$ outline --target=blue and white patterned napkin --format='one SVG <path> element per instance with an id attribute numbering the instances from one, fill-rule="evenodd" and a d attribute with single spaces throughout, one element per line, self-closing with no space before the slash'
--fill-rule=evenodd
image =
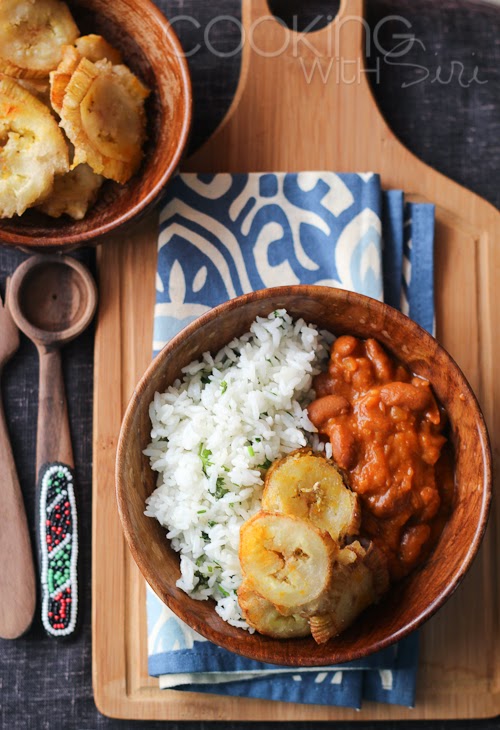
<path id="1" fill-rule="evenodd" d="M 200 314 L 228 299 L 250 291 L 285 284 L 319 284 L 357 291 L 399 308 L 432 332 L 434 320 L 433 279 L 434 206 L 406 203 L 402 191 L 383 191 L 377 174 L 338 174 L 326 172 L 304 172 L 295 174 L 268 173 L 200 175 L 180 174 L 172 181 L 160 220 L 154 336 L 154 353 L 158 352 L 172 336 Z M 360 707 L 363 699 L 410 706 L 414 703 L 419 638 L 415 634 L 384 651 L 362 660 L 339 666 L 297 670 L 248 660 L 211 644 L 180 621 L 148 588 L 147 604 L 149 673 L 160 678 L 160 687 L 305 703 Z"/>

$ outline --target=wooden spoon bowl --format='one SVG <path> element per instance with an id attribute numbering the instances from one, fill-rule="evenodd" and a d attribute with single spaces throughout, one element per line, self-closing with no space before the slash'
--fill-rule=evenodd
<path id="1" fill-rule="evenodd" d="M 421 625 L 450 597 L 466 574 L 479 547 L 486 525 L 491 497 L 491 456 L 487 430 L 475 396 L 458 366 L 436 340 L 412 321 L 391 307 L 363 296 L 332 288 L 309 286 L 288 286 L 248 294 L 216 307 L 189 325 L 166 346 L 151 364 L 136 388 L 123 421 L 118 448 L 116 475 L 118 505 L 125 535 L 135 560 L 151 587 L 164 602 L 193 629 L 222 647 L 256 660 L 295 666 L 329 665 L 361 658 L 402 638 Z M 208 350 L 214 353 L 234 338 L 246 332 L 257 316 L 265 316 L 277 308 L 285 308 L 295 318 L 301 317 L 337 335 L 350 334 L 363 338 L 375 337 L 414 373 L 429 379 L 450 420 L 450 434 L 454 450 L 456 491 L 453 510 L 436 547 L 426 563 L 392 588 L 380 604 L 370 608 L 344 633 L 319 647 L 312 639 L 276 640 L 256 634 L 251 635 L 224 622 L 216 613 L 212 602 L 195 601 L 175 586 L 180 575 L 178 555 L 170 548 L 165 529 L 155 520 L 144 515 L 145 501 L 154 489 L 156 479 L 143 452 L 150 440 L 149 406 L 156 391 L 162 392 L 180 376 L 182 368 Z"/>
<path id="2" fill-rule="evenodd" d="M 38 255 L 30 258 L 18 267 L 12 279 L 9 295 L 9 301 L 17 326 L 39 347 L 61 346 L 75 338 L 86 329 L 93 317 L 97 303 L 97 290 L 95 282 L 87 268 L 72 257 L 53 255 L 48 256 Z"/>
<path id="3" fill-rule="evenodd" d="M 178 40 L 167 20 L 150 0 L 67 0 L 82 34 L 93 33 L 101 34 L 122 53 L 124 61 L 152 91 L 146 105 L 148 139 L 145 146 L 145 156 L 140 169 L 125 186 L 109 181 L 101 188 L 96 204 L 92 206 L 83 220 L 75 221 L 65 215 L 57 220 L 34 210 L 28 210 L 20 217 L 0 220 L 0 242 L 31 249 L 67 251 L 105 236 L 150 209 L 161 195 L 166 183 L 178 166 L 188 138 L 191 119 L 191 87 L 187 63 Z"/>

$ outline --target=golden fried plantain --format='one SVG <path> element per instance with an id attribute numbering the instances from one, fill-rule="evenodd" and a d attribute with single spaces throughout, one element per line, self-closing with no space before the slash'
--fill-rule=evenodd
<path id="1" fill-rule="evenodd" d="M 276 606 L 280 613 L 299 613 L 298 608 L 316 604 L 329 589 L 334 558 L 338 551 L 338 547 L 327 533 L 319 530 L 311 523 L 292 516 L 263 512 L 259 512 L 241 526 L 239 555 L 242 570 L 253 589 Z"/>
<path id="2" fill-rule="evenodd" d="M 42 212 L 54 218 L 58 218 L 65 214 L 76 220 L 83 219 L 91 205 L 95 202 L 98 192 L 104 181 L 103 177 L 96 174 L 87 164 L 81 164 L 64 174 L 55 176 L 53 189 L 48 196 L 35 206 Z"/>
<path id="3" fill-rule="evenodd" d="M 94 63 L 101 60 L 106 60 L 110 62 L 114 65 L 122 64 L 123 61 L 121 53 L 107 42 L 102 36 L 94 34 L 78 37 L 74 44 L 81 57 L 84 57 Z"/>
<path id="4" fill-rule="evenodd" d="M 60 114 L 67 86 L 81 59 L 86 58 L 93 63 L 103 60 L 107 60 L 114 64 L 121 64 L 122 60 L 120 52 L 111 46 L 102 36 L 91 34 L 77 38 L 74 45 L 67 45 L 63 47 L 61 60 L 57 68 L 50 73 L 51 103 L 55 111 Z"/>
<path id="5" fill-rule="evenodd" d="M 387 566 L 383 555 L 373 543 L 369 543 L 367 548 L 363 547 L 360 542 L 356 541 L 339 552 L 335 560 L 329 592 L 318 612 L 308 617 L 312 635 L 317 643 L 323 643 L 342 632 L 370 605 L 378 601 L 381 595 L 387 590 L 389 583 Z"/>
<path id="6" fill-rule="evenodd" d="M 81 55 L 75 47 L 71 45 L 65 45 L 62 50 L 62 57 L 60 62 L 56 69 L 50 73 L 50 103 L 55 111 L 60 114 L 66 89 L 69 82 L 81 59 Z"/>
<path id="7" fill-rule="evenodd" d="M 66 4 L 58 0 L 0 0 L 0 71 L 10 76 L 20 78 L 46 78 L 51 70 L 55 69 L 61 58 L 62 45 L 73 43 L 79 35 L 78 29 Z"/>
<path id="8" fill-rule="evenodd" d="M 244 618 L 248 624 L 262 634 L 275 638 L 283 639 L 307 636 L 311 634 L 309 624 L 307 619 L 297 615 L 284 616 L 280 614 L 273 604 L 254 591 L 249 581 L 244 581 L 237 592 L 239 604 Z"/>
<path id="9" fill-rule="evenodd" d="M 327 531 L 334 540 L 342 541 L 346 536 L 357 534 L 360 526 L 361 514 L 358 496 L 346 487 L 341 474 L 333 463 L 320 454 L 315 454 L 309 449 L 299 449 L 273 464 L 267 472 L 262 500 L 262 508 L 267 511 L 284 513 L 310 520 L 317 528 Z"/>
<path id="10" fill-rule="evenodd" d="M 11 78 L 0 75 L 0 217 L 11 217 L 22 214 L 25 210 L 51 191 L 54 181 L 54 176 L 65 172 L 69 169 L 68 148 L 61 131 L 48 108 Z"/>
<path id="11" fill-rule="evenodd" d="M 126 183 L 138 168 L 143 155 L 142 146 L 145 139 L 145 123 L 144 102 L 149 92 L 125 66 L 114 66 L 106 61 L 91 62 L 83 57 L 74 72 L 66 88 L 60 113 L 61 125 L 75 148 L 73 166 L 85 162 L 97 173 L 121 183 Z"/>

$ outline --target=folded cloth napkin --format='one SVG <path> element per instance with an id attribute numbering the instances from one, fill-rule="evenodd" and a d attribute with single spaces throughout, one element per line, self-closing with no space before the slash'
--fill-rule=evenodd
<path id="1" fill-rule="evenodd" d="M 402 191 L 383 191 L 377 174 L 338 174 L 327 172 L 304 172 L 295 174 L 269 173 L 200 175 L 180 174 L 172 181 L 160 221 L 153 352 L 157 353 L 171 337 L 196 317 L 224 301 L 249 291 L 285 284 L 317 284 L 353 290 L 388 303 L 400 309 L 430 331 L 434 325 L 433 266 L 434 206 L 425 204 L 406 203 Z M 336 666 L 297 670 L 248 660 L 211 644 L 184 624 L 148 589 L 147 601 L 149 673 L 160 678 L 160 687 L 305 703 L 360 707 L 363 699 L 412 706 L 414 701 L 419 642 L 416 633 L 390 648 L 359 661 Z"/>

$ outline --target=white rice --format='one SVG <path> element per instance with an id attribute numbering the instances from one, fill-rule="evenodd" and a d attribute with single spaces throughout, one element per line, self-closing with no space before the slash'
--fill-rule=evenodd
<path id="1" fill-rule="evenodd" d="M 329 354 L 324 334 L 301 319 L 294 322 L 284 309 L 263 318 L 258 318 L 243 337 L 234 340 L 213 358 L 207 351 L 202 358 L 183 369 L 184 377 L 162 394 L 156 393 L 150 408 L 152 442 L 144 452 L 150 459 L 152 469 L 158 472 L 157 488 L 147 501 L 146 515 L 156 518 L 165 527 L 173 548 L 180 553 L 181 577 L 176 584 L 194 598 L 204 600 L 210 597 L 215 598 L 217 614 L 234 626 L 249 628 L 241 615 L 236 593 L 242 579 L 238 554 L 240 526 L 259 509 L 265 472 L 271 462 L 308 443 L 324 448 L 313 434 L 316 430 L 308 418 L 305 408 L 314 396 L 311 386 L 313 376 L 318 373 Z"/>

